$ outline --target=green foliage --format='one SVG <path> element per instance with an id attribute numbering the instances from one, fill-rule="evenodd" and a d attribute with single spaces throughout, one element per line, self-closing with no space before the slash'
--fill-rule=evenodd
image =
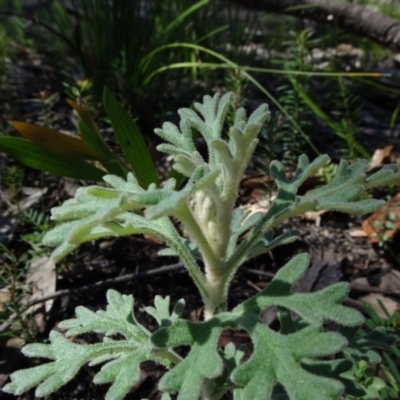
<path id="1" fill-rule="evenodd" d="M 104 104 L 112 125 L 115 137 L 125 157 L 125 162 L 121 161 L 117 154 L 109 148 L 88 111 L 71 100 L 67 101 L 79 116 L 79 128 L 81 137 L 71 137 L 55 130 L 40 126 L 13 121 L 12 124 L 24 138 L 20 138 L 8 136 L 0 137 L 0 150 L 10 155 L 27 166 L 58 175 L 79 179 L 98 181 L 103 178 L 105 171 L 124 177 L 130 169 L 137 177 L 142 185 L 146 187 L 154 182 L 158 184 L 158 177 L 153 160 L 140 131 L 136 123 L 120 105 L 115 97 L 109 90 L 104 89 Z M 97 161 L 105 169 L 101 169 L 89 162 Z"/>
<path id="2" fill-rule="evenodd" d="M 153 51 L 169 43 L 188 42 L 208 44 L 212 36 L 226 30 L 228 26 L 225 21 L 223 25 L 218 17 L 222 14 L 223 6 L 222 1 L 196 0 L 165 0 L 161 2 L 152 0 L 125 1 L 111 0 L 71 0 L 70 7 L 64 2 L 59 0 L 47 7 L 47 15 L 41 16 L 51 27 L 54 38 L 66 45 L 80 63 L 86 78 L 92 80 L 93 84 L 92 88 L 95 99 L 100 99 L 104 86 L 108 86 L 114 91 L 120 90 L 138 106 L 142 96 L 146 94 L 145 79 L 154 71 L 173 62 L 186 60 L 191 61 L 198 59 L 196 52 L 178 48 L 168 52 L 153 54 Z M 158 93 L 162 93 L 170 84 L 167 79 L 158 79 Z M 193 79 L 198 71 L 195 67 L 191 72 Z"/>
<path id="3" fill-rule="evenodd" d="M 111 121 L 116 138 L 124 154 L 126 161 L 133 167 L 140 182 L 147 186 L 151 183 L 159 184 L 157 173 L 151 155 L 138 127 L 135 122 L 129 116 L 119 104 L 110 91 L 106 88 L 104 92 L 104 104 Z"/>
<path id="4" fill-rule="evenodd" d="M 365 342 L 366 337 L 369 341 L 373 340 L 375 349 L 376 347 L 379 354 L 371 354 L 371 350 L 365 353 L 368 357 L 357 357 L 353 365 L 353 378 L 363 386 L 366 390 L 368 398 L 375 398 L 380 400 L 397 399 L 400 395 L 400 352 L 398 348 L 398 344 L 400 339 L 399 333 L 400 333 L 399 327 L 400 313 L 397 311 L 390 315 L 382 302 L 378 299 L 378 303 L 385 317 L 380 317 L 374 309 L 370 305 L 365 303 L 364 306 L 368 316 L 366 319 L 365 324 L 369 332 L 366 334 L 361 330 L 357 333 L 356 338 Z M 367 361 L 376 364 L 372 367 L 365 362 Z M 381 358 L 381 363 L 377 364 Z"/>
<path id="5" fill-rule="evenodd" d="M 317 136 L 321 134 L 318 124 L 322 122 L 328 130 L 332 131 L 336 157 L 342 157 L 353 160 L 360 156 L 369 159 L 371 155 L 358 141 L 361 110 L 362 105 L 354 89 L 354 83 L 336 74 L 343 68 L 335 57 L 329 57 L 331 48 L 327 48 L 331 36 L 318 37 L 312 29 L 289 31 L 289 39 L 282 42 L 288 55 L 282 60 L 273 60 L 282 65 L 285 72 L 285 81 L 278 88 L 280 95 L 278 99 L 285 112 L 278 111 L 269 125 L 267 138 L 262 137 L 260 153 L 266 155 L 269 159 L 280 158 L 285 164 L 294 165 L 298 156 L 309 151 L 310 147 L 315 151 L 313 143 L 317 143 L 318 137 L 312 132 L 318 132 Z M 328 60 L 318 65 L 313 56 L 314 49 L 320 53 L 325 54 Z M 295 125 L 288 116 L 292 117 L 296 121 Z M 326 96 L 327 89 L 331 95 Z"/>
<path id="6" fill-rule="evenodd" d="M 23 300 L 26 295 L 29 288 L 26 282 L 27 267 L 29 264 L 30 255 L 27 251 L 18 258 L 11 249 L 9 249 L 0 242 L 0 260 L 1 264 L 0 285 L 0 289 L 2 293 L 2 298 L 0 302 L 0 339 L 4 340 L 14 337 L 23 338 L 24 342 L 34 340 L 34 334 L 31 323 L 32 315 L 25 315 L 26 307 L 23 306 Z M 12 323 L 12 330 L 6 328 Z"/>
<path id="7" fill-rule="evenodd" d="M 299 86 L 306 92 L 311 92 L 310 76 L 295 76 L 289 74 L 286 82 L 278 88 L 280 94 L 279 101 L 285 109 L 298 123 L 301 128 L 307 132 L 312 125 L 312 112 L 304 103 L 299 92 Z M 309 61 L 311 48 L 314 42 L 311 38 L 313 34 L 313 30 L 304 30 L 299 33 L 292 31 L 290 33 L 290 40 L 284 42 L 288 48 L 290 55 L 290 59 L 284 62 L 284 69 L 291 71 L 312 71 L 312 67 Z M 282 147 L 282 160 L 294 165 L 296 158 L 307 149 L 307 144 L 302 134 L 285 116 L 281 115 L 282 122 L 279 127 L 279 142 Z"/>
<path id="8" fill-rule="evenodd" d="M 314 293 L 292 293 L 292 287 L 308 268 L 310 258 L 305 254 L 297 255 L 278 271 L 272 282 L 257 295 L 230 309 L 227 301 L 230 284 L 237 270 L 245 261 L 296 239 L 298 233 L 294 231 L 274 237 L 273 228 L 286 219 L 314 210 L 332 210 L 360 214 L 377 210 L 383 202 L 372 199 L 358 199 L 366 190 L 400 181 L 398 166 L 388 166 L 373 174 L 367 174 L 368 164 L 364 159 L 351 164 L 342 160 L 331 182 L 302 196 L 296 194 L 303 182 L 329 163 L 328 156 L 320 156 L 311 163 L 305 155 L 299 157 L 295 176 L 288 180 L 282 162 L 275 161 L 270 164 L 270 173 L 279 189 L 276 200 L 267 212 L 250 215 L 235 205 L 241 178 L 257 144 L 257 136 L 269 115 L 266 105 L 262 105 L 248 117 L 243 107 L 236 110 L 226 140 L 222 136 L 233 95 L 228 93 L 223 96 L 205 96 L 202 103 L 194 103 L 194 109 L 181 108 L 179 127 L 169 122 L 154 131 L 166 141 L 158 149 L 174 156 L 173 168 L 185 175 L 189 181 L 179 190 L 171 177 L 161 188 L 152 184 L 145 189 L 130 172 L 126 180 L 114 175 L 105 175 L 104 180 L 109 186 L 91 186 L 79 189 L 74 197 L 52 211 L 52 219 L 61 223 L 45 235 L 44 242 L 56 248 L 51 256 L 57 261 L 83 242 L 103 237 L 146 233 L 162 239 L 168 245 L 162 254 L 177 255 L 182 259 L 204 302 L 204 321 L 195 323 L 181 318 L 184 302 L 180 301 L 169 311 L 169 298 L 155 297 L 155 306 L 146 308 L 146 312 L 155 318 L 160 328 L 151 333 L 138 322 L 132 312 L 134 301 L 132 296 L 122 295 L 113 290 L 107 292 L 107 310 L 94 312 L 84 307 L 76 308 L 76 318 L 62 322 L 59 327 L 66 330 L 66 336 L 54 331 L 50 334 L 50 344 L 34 344 L 24 347 L 23 351 L 27 356 L 48 358 L 51 362 L 11 374 L 12 381 L 3 390 L 19 395 L 37 385 L 36 396 L 47 395 L 72 379 L 83 365 L 105 364 L 94 378 L 94 383 L 112 383 L 105 399 L 122 399 L 139 378 L 140 365 L 143 361 L 152 360 L 164 365 L 167 371 L 158 384 L 164 394 L 178 392 L 177 400 L 217 400 L 232 390 L 236 400 L 263 400 L 279 394 L 297 400 L 322 399 L 333 400 L 343 395 L 362 396 L 366 392 L 349 373 L 356 359 L 379 361 L 379 355 L 371 347 L 385 348 L 390 342 L 379 330 L 374 333 L 356 336 L 363 319 L 360 313 L 341 304 L 349 290 L 349 284 L 341 282 Z M 247 331 L 253 344 L 246 349 L 251 355 L 244 358 L 245 349 L 231 344 L 222 349 L 218 345 L 221 334 L 227 329 Z M 102 343 L 87 345 L 76 344 L 65 338 L 95 331 L 104 335 Z M 278 306 L 280 327 L 275 331 L 264 324 L 260 316 L 263 309 Z M 195 138 L 199 133 L 207 145 L 208 154 L 205 158 L 196 150 Z M 177 354 L 174 349 L 183 345 L 191 347 L 185 358 Z M 326 322 L 335 322 L 343 329 L 333 332 L 325 328 Z M 184 230 L 177 230 L 175 221 L 181 222 Z"/>

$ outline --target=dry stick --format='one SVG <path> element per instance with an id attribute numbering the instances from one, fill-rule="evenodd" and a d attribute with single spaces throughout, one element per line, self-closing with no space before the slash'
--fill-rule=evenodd
<path id="1" fill-rule="evenodd" d="M 245 267 L 241 267 L 240 270 L 246 272 L 250 274 L 262 276 L 273 279 L 275 276 L 275 274 L 271 272 L 263 271 L 255 269 Z"/>
<path id="2" fill-rule="evenodd" d="M 274 12 L 288 14 L 304 19 L 312 20 L 327 25 L 335 25 L 358 35 L 369 38 L 385 46 L 390 47 L 396 51 L 400 51 L 400 20 L 366 6 L 349 2 L 340 2 L 333 0 L 329 1 L 325 0 L 230 0 L 230 2 L 245 6 L 248 10 L 250 8 L 268 12 Z"/>
<path id="3" fill-rule="evenodd" d="M 74 289 L 68 289 L 60 290 L 50 295 L 44 296 L 27 303 L 25 306 L 28 308 L 39 303 L 45 302 L 45 301 L 58 298 L 63 296 L 77 294 L 81 294 L 89 291 L 96 290 L 115 284 L 126 282 L 131 280 L 164 273 L 183 268 L 184 267 L 183 263 L 177 263 L 142 272 L 129 274 L 96 282 L 92 284 L 87 285 Z M 17 316 L 16 314 L 12 314 L 5 322 L 0 325 L 0 333 L 8 329 Z"/>

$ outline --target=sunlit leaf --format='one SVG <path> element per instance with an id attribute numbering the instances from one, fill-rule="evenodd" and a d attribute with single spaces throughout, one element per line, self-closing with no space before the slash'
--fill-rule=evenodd
<path id="1" fill-rule="evenodd" d="M 61 155 L 84 159 L 98 160 L 104 157 L 102 153 L 90 146 L 81 139 L 70 136 L 49 128 L 23 122 L 15 121 L 11 121 L 12 126 L 25 138 L 46 149 L 56 154 Z"/>
<path id="2" fill-rule="evenodd" d="M 156 169 L 149 150 L 137 125 L 120 105 L 113 94 L 108 89 L 104 89 L 104 104 L 111 121 L 116 138 L 126 159 L 130 164 L 134 173 L 140 182 L 144 187 L 148 187 L 152 183 L 160 184 Z"/>
<path id="3" fill-rule="evenodd" d="M 49 172 L 56 175 L 79 179 L 97 181 L 101 180 L 104 175 L 103 171 L 84 161 L 78 158 L 65 156 L 57 154 L 45 149 L 34 143 L 22 138 L 6 137 L 0 138 L 0 150 L 8 154 L 27 166 L 43 171 Z"/>

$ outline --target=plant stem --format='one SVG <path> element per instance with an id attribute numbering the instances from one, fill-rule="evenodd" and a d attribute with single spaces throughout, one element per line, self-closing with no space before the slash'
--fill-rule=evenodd
<path id="1" fill-rule="evenodd" d="M 186 206 L 179 211 L 179 218 L 187 229 L 192 240 L 197 244 L 202 255 L 205 268 L 206 290 L 207 296 L 203 299 L 205 307 L 205 319 L 208 320 L 214 315 L 215 310 L 225 303 L 224 286 L 225 288 L 224 269 L 224 265 L 223 260 L 218 258 L 214 253 L 203 232 L 193 215 L 189 207 Z"/>

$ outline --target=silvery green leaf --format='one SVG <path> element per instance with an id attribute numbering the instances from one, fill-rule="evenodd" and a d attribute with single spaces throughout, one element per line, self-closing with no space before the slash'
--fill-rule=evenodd
<path id="1" fill-rule="evenodd" d="M 246 124 L 246 128 L 251 125 L 256 124 L 261 124 L 265 123 L 268 118 L 270 117 L 270 113 L 268 107 L 269 106 L 265 104 L 261 104 L 257 109 L 253 111 L 248 120 Z"/>
<path id="2" fill-rule="evenodd" d="M 250 331 L 254 347 L 254 352 L 250 359 L 236 368 L 230 378 L 240 387 L 244 387 L 242 396 L 243 400 L 269 399 L 271 395 L 275 382 L 281 383 L 292 400 L 307 400 L 311 399 L 328 400 L 337 399 L 344 391 L 344 385 L 339 381 L 310 373 L 303 369 L 300 361 L 305 358 L 325 356 L 336 353 L 343 349 L 347 342 L 340 334 L 332 332 L 323 332 L 320 327 L 311 326 L 291 335 L 281 335 L 273 331 L 259 320 L 248 318 L 243 324 L 244 328 Z"/>
<path id="3" fill-rule="evenodd" d="M 360 397 L 364 396 L 366 392 L 363 387 L 353 380 L 349 379 L 347 376 L 350 372 L 352 365 L 350 361 L 346 359 L 326 360 L 318 360 L 306 359 L 302 361 L 302 367 L 307 371 L 313 374 L 320 375 L 333 379 L 337 379 L 342 383 L 345 388 L 345 392 L 347 396 L 351 396 Z"/>
<path id="4" fill-rule="evenodd" d="M 168 144 L 164 143 L 157 146 L 157 150 L 164 153 L 170 154 L 176 157 L 176 156 L 180 155 L 181 156 L 190 157 L 190 156 L 192 153 L 175 146 Z"/>
<path id="5" fill-rule="evenodd" d="M 204 188 L 213 183 L 220 172 L 218 169 L 205 175 L 203 172 L 203 168 L 199 166 L 192 176 L 196 176 L 196 180 L 189 181 L 184 188 L 179 191 L 159 191 L 159 199 L 154 206 L 150 206 L 146 211 L 146 217 L 151 220 L 159 218 L 168 215 L 178 215 L 181 207 L 186 206 L 187 202 L 194 192 Z M 198 177 L 195 175 L 198 174 Z"/>
<path id="6" fill-rule="evenodd" d="M 272 282 L 256 296 L 248 300 L 236 307 L 233 311 L 245 314 L 248 309 L 261 310 L 273 305 L 283 307 L 296 312 L 305 322 L 315 325 L 321 324 L 325 321 L 333 321 L 346 326 L 351 326 L 360 325 L 363 321 L 363 317 L 358 311 L 341 305 L 341 303 L 347 295 L 349 291 L 349 284 L 342 282 L 338 283 L 316 292 L 312 293 L 291 293 L 291 286 L 304 274 L 308 267 L 309 263 L 309 256 L 306 254 L 301 254 L 296 256 L 277 272 Z"/>
<path id="7" fill-rule="evenodd" d="M 192 133 L 189 125 L 184 123 L 180 125 L 181 131 L 179 130 L 177 126 L 169 122 L 165 122 L 162 127 L 162 129 L 154 129 L 155 133 L 165 140 L 169 142 L 176 147 L 189 152 L 194 152 L 195 148 L 192 137 Z"/>
<path id="8" fill-rule="evenodd" d="M 259 255 L 264 254 L 270 251 L 279 246 L 291 243 L 298 239 L 299 233 L 297 230 L 293 230 L 290 232 L 286 232 L 274 238 L 269 234 L 273 233 L 271 231 L 267 232 L 266 236 L 259 241 L 259 242 L 255 244 L 251 251 L 247 254 L 248 259 L 259 256 Z"/>
<path id="9" fill-rule="evenodd" d="M 229 362 L 233 369 L 230 375 L 230 381 L 241 387 L 240 395 L 242 400 L 262 400 L 269 399 L 275 384 L 279 382 L 292 399 L 302 400 L 317 399 L 335 400 L 345 391 L 344 379 L 334 375 L 333 371 L 339 372 L 345 367 L 343 363 L 328 362 L 318 375 L 309 371 L 319 358 L 335 354 L 343 350 L 347 344 L 346 338 L 337 332 L 324 332 L 323 323 L 327 321 L 335 321 L 346 326 L 359 325 L 364 321 L 361 314 L 340 304 L 347 294 L 348 288 L 338 285 L 313 293 L 291 293 L 291 287 L 304 274 L 309 262 L 307 255 L 299 255 L 280 269 L 270 285 L 261 292 L 229 312 L 220 313 L 207 322 L 199 323 L 178 320 L 169 327 L 161 329 L 152 335 L 153 344 L 162 347 L 172 347 L 190 344 L 192 348 L 187 358 L 175 368 L 165 374 L 160 383 L 161 390 L 172 392 L 179 391 L 178 399 L 197 399 L 202 383 L 211 376 L 226 373 L 225 359 L 232 359 L 232 349 L 228 348 L 225 355 L 217 352 L 217 339 L 224 329 L 245 329 L 250 335 L 254 348 L 249 359 L 242 363 Z M 272 305 L 278 305 L 288 310 L 294 311 L 305 321 L 299 330 L 286 334 L 274 331 L 264 324 L 260 318 L 261 310 Z M 206 368 L 206 354 L 209 358 L 208 364 L 213 366 L 212 370 Z M 215 390 L 220 390 L 221 386 L 216 385 Z"/>
<path id="10" fill-rule="evenodd" d="M 58 332 L 52 331 L 50 335 L 51 344 L 46 345 L 51 349 L 53 362 L 18 371 L 11 375 L 11 382 L 3 388 L 4 391 L 15 394 L 20 394 L 37 385 L 36 396 L 41 397 L 49 394 L 57 390 L 73 378 L 82 366 L 90 362 L 92 358 L 96 358 L 101 354 L 114 354 L 116 358 L 135 351 L 137 346 L 132 343 L 122 341 L 89 345 L 79 345 L 71 342 Z M 43 346 L 36 348 L 36 344 L 24 346 L 23 351 L 28 356 L 41 357 Z M 49 350 L 42 352 L 48 357 Z M 132 380 L 130 385 L 134 385 L 136 382 Z"/>
<path id="11" fill-rule="evenodd" d="M 170 300 L 169 296 L 163 298 L 157 295 L 154 301 L 155 307 L 146 307 L 146 312 L 152 316 L 156 319 L 160 327 L 164 327 L 172 325 L 180 316 L 182 314 L 185 303 L 186 302 L 182 299 L 177 302 L 172 313 L 169 312 Z"/>
<path id="12" fill-rule="evenodd" d="M 122 356 L 115 360 L 111 361 L 104 365 L 101 369 L 95 376 L 93 382 L 96 384 L 112 383 L 105 396 L 105 400 L 122 400 L 128 393 L 132 386 L 140 380 L 141 371 L 140 370 L 140 364 L 149 358 L 149 348 L 140 348 L 127 355 Z"/>
<path id="13" fill-rule="evenodd" d="M 391 351 L 391 346 L 399 339 L 395 335 L 389 334 L 386 332 L 384 327 L 378 327 L 367 333 L 363 332 L 362 330 L 355 327 L 342 327 L 340 331 L 347 339 L 349 343 L 348 347 L 344 350 L 344 353 L 351 356 L 354 360 L 364 360 L 370 363 L 376 364 L 381 362 L 381 356 L 373 349 L 378 349 L 387 351 Z"/>
<path id="14" fill-rule="evenodd" d="M 303 197 L 306 199 L 315 199 L 318 203 L 315 210 L 331 210 L 356 214 L 363 214 L 372 212 L 376 210 L 385 203 L 379 200 L 371 199 L 357 200 L 357 197 L 367 189 L 383 184 L 400 182 L 400 175 L 397 171 L 397 167 L 390 166 L 368 177 L 366 173 L 369 167 L 367 160 L 359 160 L 350 165 L 347 161 L 342 160 L 339 165 L 335 177 L 328 184 L 310 191 Z"/>
<path id="15" fill-rule="evenodd" d="M 185 359 L 171 370 L 167 372 L 159 382 L 159 388 L 165 392 L 170 392 L 179 391 L 178 400 L 197 400 L 200 394 L 202 385 L 205 379 L 212 379 L 218 377 L 223 371 L 223 362 L 218 352 L 217 348 L 219 336 L 222 330 L 217 321 L 197 325 L 180 320 L 171 326 L 170 331 L 163 329 L 155 334 L 153 338 L 154 343 L 161 347 L 171 347 L 182 344 L 191 344 L 191 351 Z"/>
<path id="16" fill-rule="evenodd" d="M 398 184 L 400 175 L 398 166 L 394 164 L 388 165 L 371 175 L 367 177 L 366 182 L 366 188 L 369 189 L 375 187 L 387 186 L 395 184 Z"/>
<path id="17" fill-rule="evenodd" d="M 94 332 L 103 333 L 109 336 L 119 333 L 129 340 L 142 344 L 147 342 L 150 333 L 138 324 L 133 314 L 133 307 L 134 301 L 133 296 L 122 295 L 114 290 L 108 290 L 107 295 L 108 305 L 105 311 L 101 310 L 94 312 L 84 307 L 80 306 L 76 308 L 76 318 L 62 321 L 58 326 L 62 329 L 67 329 L 66 336 L 73 336 L 88 332 Z"/>
<path id="18" fill-rule="evenodd" d="M 128 340 L 115 340 L 105 337 L 102 343 L 92 344 L 77 344 L 72 342 L 59 332 L 53 330 L 50 334 L 50 344 L 27 344 L 23 349 L 24 354 L 31 357 L 41 357 L 53 360 L 45 364 L 18 371 L 11 375 L 11 382 L 2 389 L 8 393 L 21 394 L 37 385 L 36 396 L 40 397 L 52 393 L 72 379 L 85 364 L 96 365 L 100 363 L 105 363 L 94 379 L 94 383 L 113 383 L 105 396 L 107 400 L 122 400 L 128 392 L 140 379 L 140 365 L 143 361 L 152 360 L 170 367 L 172 360 L 178 357 L 168 351 L 158 351 L 150 341 L 150 335 L 145 328 L 138 324 L 132 313 L 133 303 L 133 297 L 122 295 L 112 289 L 107 292 L 108 305 L 106 310 L 94 312 L 82 307 L 76 308 L 77 318 L 62 322 L 59 326 L 68 329 L 67 335 L 72 336 L 82 333 L 91 331 L 109 334 L 121 334 Z M 173 322 L 178 318 L 182 309 L 182 303 L 179 302 L 170 317 Z"/>

